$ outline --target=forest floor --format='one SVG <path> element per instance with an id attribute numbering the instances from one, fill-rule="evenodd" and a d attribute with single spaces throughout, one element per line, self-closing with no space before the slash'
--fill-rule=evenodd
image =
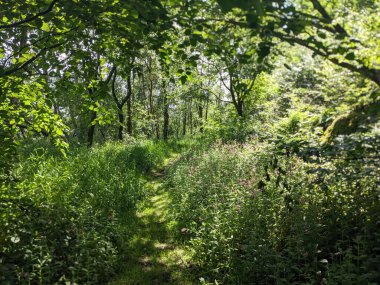
<path id="1" fill-rule="evenodd" d="M 189 255 L 174 230 L 175 222 L 171 220 L 169 215 L 170 195 L 164 184 L 164 179 L 167 171 L 176 160 L 176 156 L 172 156 L 165 161 L 161 167 L 147 176 L 147 180 L 146 187 L 150 188 L 151 195 L 141 206 L 131 221 L 129 219 L 126 226 L 132 234 L 126 247 L 126 257 L 125 262 L 122 266 L 122 274 L 111 285 L 127 285 L 132 284 L 136 285 L 153 284 L 194 284 L 189 273 L 192 268 Z"/>

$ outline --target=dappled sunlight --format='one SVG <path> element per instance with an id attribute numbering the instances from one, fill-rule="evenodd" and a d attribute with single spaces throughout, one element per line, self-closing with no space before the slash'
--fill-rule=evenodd
<path id="1" fill-rule="evenodd" d="M 380 154 L 380 97 L 379 0 L 10 0 L 0 1 L 0 285 L 66 284 L 157 285 L 163 284 L 238 285 L 310 284 L 327 285 L 343 284 L 374 285 L 380 281 Z"/>
<path id="2" fill-rule="evenodd" d="M 164 173 L 163 168 L 152 174 L 155 179 L 150 181 L 148 186 L 155 190 L 149 200 L 144 202 L 144 206 L 136 213 L 135 221 L 130 224 L 130 231 L 134 233 L 125 249 L 128 257 L 122 265 L 123 273 L 120 278 L 111 284 L 193 284 L 189 269 L 189 256 L 185 249 L 175 239 L 175 233 L 168 231 L 167 223 L 170 222 L 168 215 L 170 199 L 169 194 L 162 184 L 164 175 L 158 175 L 155 173 Z M 168 165 L 172 161 L 166 161 L 164 165 Z"/>

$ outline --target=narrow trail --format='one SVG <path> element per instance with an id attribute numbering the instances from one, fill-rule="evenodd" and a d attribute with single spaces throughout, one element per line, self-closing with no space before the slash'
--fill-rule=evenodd
<path id="1" fill-rule="evenodd" d="M 177 241 L 173 230 L 174 222 L 170 220 L 168 213 L 170 202 L 170 197 L 168 192 L 163 183 L 165 176 L 167 170 L 176 158 L 169 158 L 161 168 L 153 172 L 149 177 L 146 185 L 150 190 L 152 194 L 137 212 L 132 221 L 128 221 L 131 234 L 127 248 L 127 257 L 123 266 L 123 274 L 111 285 L 119 285 L 170 284 L 195 284 L 191 280 L 189 273 L 189 258 L 183 246 Z"/>

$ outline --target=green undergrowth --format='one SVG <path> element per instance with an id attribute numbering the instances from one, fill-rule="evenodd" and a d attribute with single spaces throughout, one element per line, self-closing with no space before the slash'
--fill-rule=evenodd
<path id="1" fill-rule="evenodd" d="M 196 268 L 195 276 L 204 284 L 377 284 L 380 278 L 378 269 L 380 265 L 380 236 L 379 217 L 380 213 L 379 178 L 379 166 L 377 161 L 342 158 L 328 159 L 318 158 L 314 161 L 306 161 L 300 157 L 289 153 L 278 153 L 274 147 L 264 143 L 253 142 L 244 144 L 232 143 L 227 144 L 217 143 L 208 148 L 193 149 L 182 156 L 171 170 L 167 184 L 171 194 L 171 215 L 177 222 L 177 229 L 186 229 L 187 234 L 183 238 Z"/>
<path id="2" fill-rule="evenodd" d="M 128 217 L 125 224 L 128 232 L 134 233 L 125 244 L 125 251 L 126 255 L 120 264 L 122 267 L 122 274 L 115 279 L 111 284 L 115 285 L 140 284 L 194 284 L 189 266 L 191 265 L 189 255 L 184 247 L 176 238 L 176 225 L 169 214 L 169 206 L 171 202 L 171 198 L 163 183 L 165 176 L 165 171 L 176 157 L 172 157 L 165 161 L 161 168 L 155 170 L 147 179 L 146 189 L 150 192 L 149 198 L 141 203 L 136 215 Z"/>
<path id="3" fill-rule="evenodd" d="M 187 143 L 140 141 L 136 141 L 126 144 L 111 143 L 91 149 L 81 148 L 70 151 L 66 158 L 31 146 L 24 147 L 20 153 L 24 153 L 13 170 L 14 183 L 2 186 L 0 195 L 0 242 L 1 246 L 0 259 L 0 284 L 80 284 L 103 284 L 112 279 L 121 268 L 120 261 L 128 256 L 124 245 L 135 235 L 131 227 L 126 227 L 126 222 L 135 216 L 141 202 L 147 200 L 152 193 L 146 185 L 147 177 L 173 153 L 181 150 Z"/>

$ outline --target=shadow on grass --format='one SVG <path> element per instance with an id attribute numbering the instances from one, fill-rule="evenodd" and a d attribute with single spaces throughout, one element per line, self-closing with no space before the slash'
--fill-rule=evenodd
<path id="1" fill-rule="evenodd" d="M 168 206 L 170 202 L 169 194 L 162 187 L 161 180 L 164 174 L 163 170 L 157 170 L 152 176 L 152 180 L 146 184 L 150 189 L 152 196 L 145 202 L 140 210 L 134 215 L 129 215 L 124 219 L 126 236 L 125 243 L 120 247 L 123 253 L 123 257 L 120 263 L 122 275 L 115 281 L 111 284 L 171 284 L 195 284 L 191 277 L 193 269 L 189 257 L 183 247 L 178 243 L 171 227 L 171 222 L 168 215 Z"/>

